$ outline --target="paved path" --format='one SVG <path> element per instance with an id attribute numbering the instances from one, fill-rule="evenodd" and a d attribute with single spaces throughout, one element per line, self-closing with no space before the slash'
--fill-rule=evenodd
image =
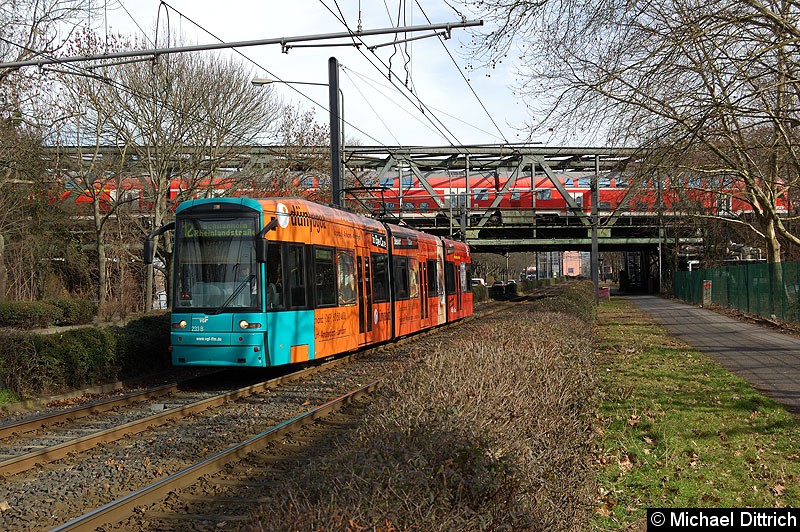
<path id="1" fill-rule="evenodd" d="M 744 322 L 707 310 L 676 301 L 653 296 L 630 296 L 630 300 L 664 326 L 674 335 L 688 344 L 712 357 L 730 371 L 751 383 L 756 388 L 794 412 L 800 414 L 800 337 L 783 333 L 761 326 Z"/>

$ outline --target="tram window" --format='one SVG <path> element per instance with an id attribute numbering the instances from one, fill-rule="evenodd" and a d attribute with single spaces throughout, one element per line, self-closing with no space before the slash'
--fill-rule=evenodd
<path id="1" fill-rule="evenodd" d="M 403 176 L 401 182 L 401 186 L 406 189 L 411 188 L 413 185 L 413 176 L 408 175 L 410 176 Z"/>
<path id="2" fill-rule="evenodd" d="M 371 259 L 372 263 L 373 301 L 377 303 L 389 301 L 388 292 L 388 280 L 387 255 L 381 254 L 372 254 Z"/>
<path id="3" fill-rule="evenodd" d="M 477 201 L 484 201 L 488 200 L 488 190 L 486 189 L 476 189 L 474 195 L 474 199 Z"/>
<path id="4" fill-rule="evenodd" d="M 428 202 L 421 202 L 420 205 L 420 211 L 422 212 L 426 212 L 429 210 L 429 206 Z"/>
<path id="5" fill-rule="evenodd" d="M 461 292 L 467 292 L 471 289 L 470 287 L 466 264 L 462 263 L 459 267 L 460 270 Z"/>
<path id="6" fill-rule="evenodd" d="M 289 300 L 287 305 L 291 308 L 308 308 L 307 296 L 306 264 L 303 245 L 287 245 L 286 265 Z"/>
<path id="7" fill-rule="evenodd" d="M 353 253 L 348 251 L 338 250 L 337 255 L 338 293 L 338 304 L 341 306 L 354 305 L 356 301 L 355 272 L 355 263 Z"/>
<path id="8" fill-rule="evenodd" d="M 394 178 L 390 177 L 385 177 L 381 179 L 380 184 L 381 186 L 385 187 L 394 188 L 395 184 Z"/>
<path id="9" fill-rule="evenodd" d="M 552 193 L 551 189 L 544 189 L 542 190 L 538 190 L 536 194 L 537 200 L 542 200 L 546 201 L 552 199 Z"/>
<path id="10" fill-rule="evenodd" d="M 416 259 L 411 258 L 409 261 L 409 278 L 410 282 L 409 287 L 409 299 L 417 299 L 420 297 L 419 290 L 419 272 L 418 263 Z"/>
<path id="11" fill-rule="evenodd" d="M 521 199 L 521 194 L 519 190 L 511 190 L 510 195 L 510 200 L 512 200 L 517 201 Z"/>
<path id="12" fill-rule="evenodd" d="M 284 292 L 284 286 L 282 274 L 282 250 L 280 244 L 269 244 L 268 248 L 266 268 L 267 276 L 267 288 L 266 295 L 267 309 L 274 310 L 286 308 L 284 306 L 285 297 Z"/>
<path id="13" fill-rule="evenodd" d="M 429 296 L 438 295 L 437 268 L 437 260 L 427 260 L 427 274 L 428 292 Z"/>
<path id="14" fill-rule="evenodd" d="M 315 292 L 317 307 L 336 306 L 336 281 L 333 248 L 315 247 L 314 252 Z"/>
<path id="15" fill-rule="evenodd" d="M 397 300 L 404 300 L 409 299 L 409 266 L 407 257 L 395 257 L 393 264 L 394 292 Z"/>
<path id="16" fill-rule="evenodd" d="M 456 280 L 455 267 L 454 263 L 447 261 L 445 264 L 445 288 L 447 294 L 456 294 Z"/>

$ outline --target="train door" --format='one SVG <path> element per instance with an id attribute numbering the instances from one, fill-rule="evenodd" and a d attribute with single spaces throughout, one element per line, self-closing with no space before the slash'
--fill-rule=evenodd
<path id="1" fill-rule="evenodd" d="M 372 285 L 369 255 L 365 257 L 359 257 L 357 261 L 358 290 L 359 304 L 359 345 L 363 345 L 372 342 L 373 318 L 373 308 Z"/>
<path id="2" fill-rule="evenodd" d="M 429 298 L 428 286 L 427 261 L 423 259 L 419 261 L 419 267 L 415 273 L 418 277 L 419 281 L 418 284 L 420 288 L 421 319 L 423 326 L 428 326 L 429 308 L 428 296 Z"/>

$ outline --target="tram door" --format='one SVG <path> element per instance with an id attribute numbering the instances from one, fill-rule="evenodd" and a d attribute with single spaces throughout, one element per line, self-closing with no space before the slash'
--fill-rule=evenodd
<path id="1" fill-rule="evenodd" d="M 372 316 L 373 315 L 370 264 L 369 256 L 358 258 L 357 265 L 359 308 L 359 343 L 363 345 L 371 340 L 371 333 L 373 325 Z"/>
<path id="2" fill-rule="evenodd" d="M 428 298 L 429 294 L 427 266 L 427 261 L 423 259 L 419 261 L 419 266 L 415 274 L 418 275 L 418 285 L 420 289 L 421 317 L 424 327 L 428 325 L 429 309 L 429 303 Z"/>

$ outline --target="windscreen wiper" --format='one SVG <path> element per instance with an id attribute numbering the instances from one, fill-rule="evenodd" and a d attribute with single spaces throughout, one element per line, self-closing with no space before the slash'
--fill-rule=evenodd
<path id="1" fill-rule="evenodd" d="M 239 285 L 221 306 L 207 314 L 212 315 L 217 315 L 227 308 L 228 306 L 243 289 L 247 286 L 249 286 L 249 283 L 256 277 L 255 274 L 250 274 L 246 279 L 242 280 Z"/>

